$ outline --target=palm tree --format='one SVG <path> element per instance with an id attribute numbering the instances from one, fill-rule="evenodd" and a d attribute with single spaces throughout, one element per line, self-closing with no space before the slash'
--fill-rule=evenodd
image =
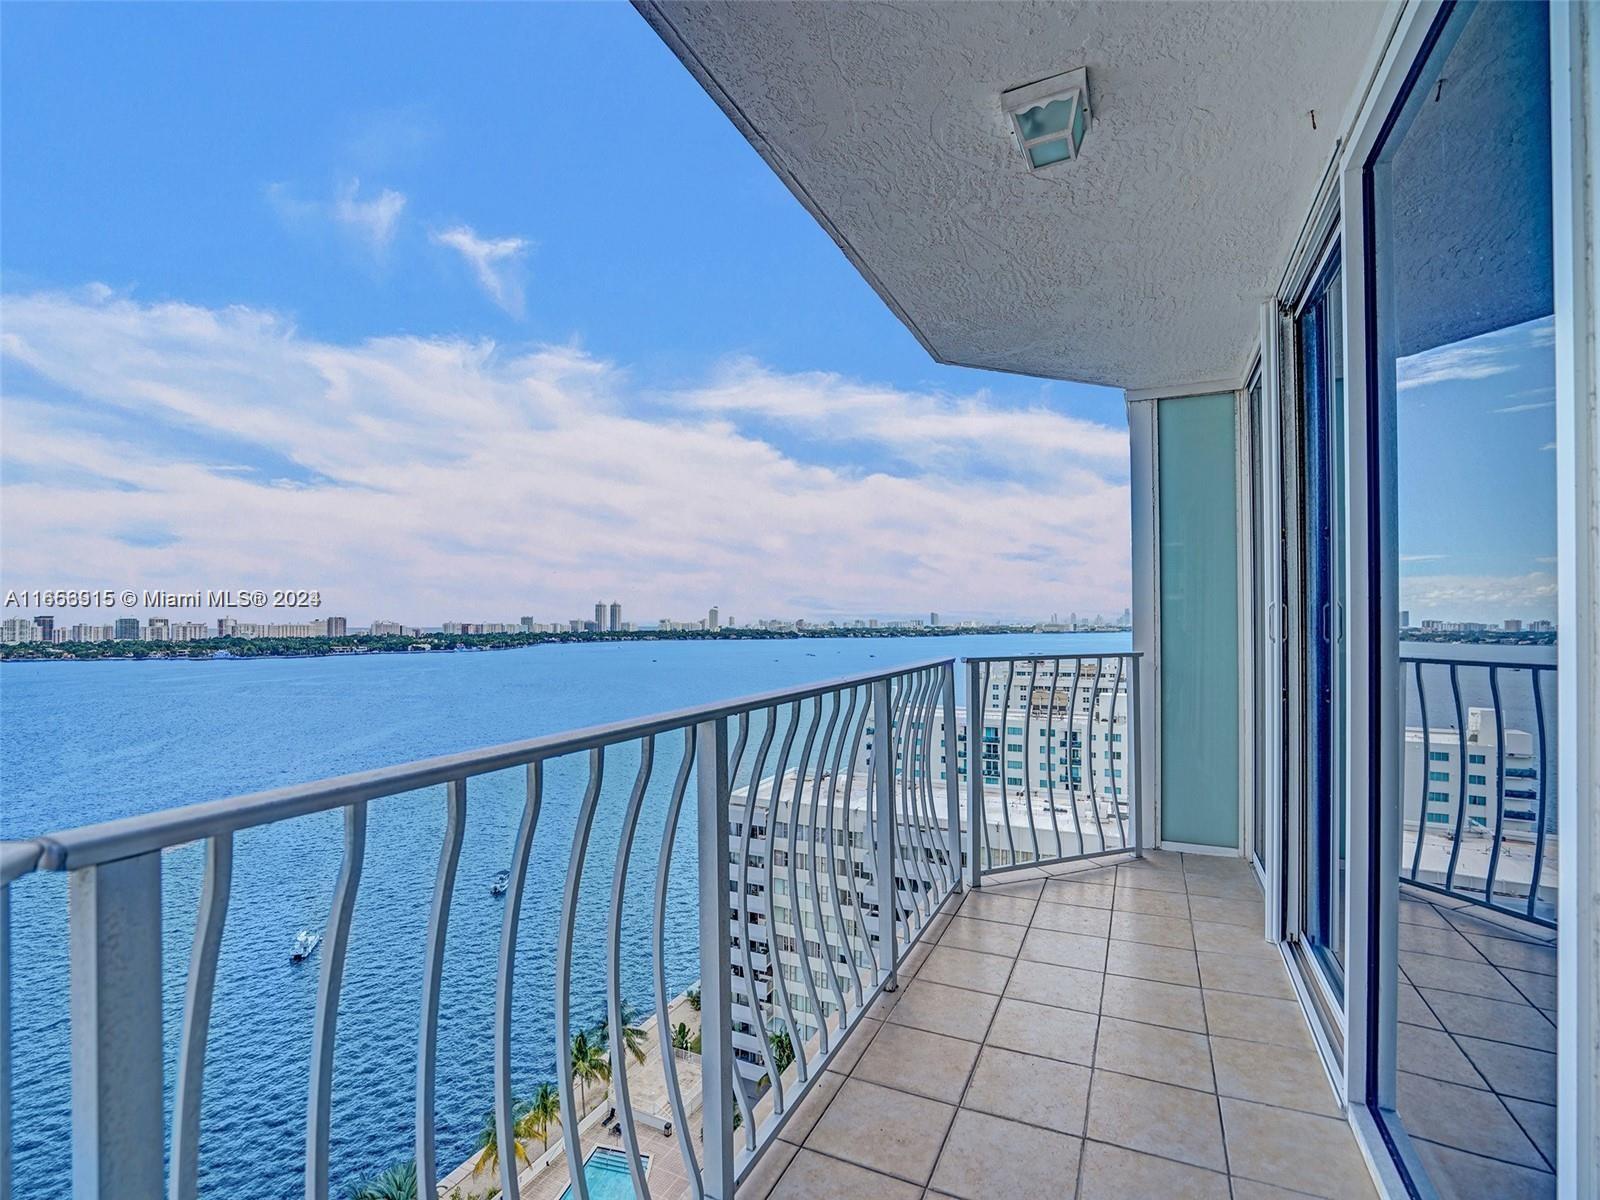
<path id="1" fill-rule="evenodd" d="M 680 1022 L 675 1027 L 672 1034 L 672 1046 L 674 1050 L 687 1051 L 691 1048 L 691 1036 L 689 1028 L 686 1023 Z"/>
<path id="2" fill-rule="evenodd" d="M 791 1038 L 787 1031 L 779 1030 L 769 1034 L 769 1041 L 773 1052 L 774 1064 L 777 1070 L 781 1075 L 793 1062 L 795 1057 Z"/>
<path id="3" fill-rule="evenodd" d="M 500 1148 L 498 1144 L 498 1132 L 494 1110 L 490 1109 L 486 1115 L 479 1135 L 477 1167 L 493 1172 L 498 1166 L 500 1159 Z M 516 1139 L 516 1129 L 526 1109 L 526 1102 L 513 1100 L 512 1109 L 513 1133 L 513 1148 L 515 1160 L 525 1165 L 529 1162 L 526 1152 Z"/>
<path id="4" fill-rule="evenodd" d="M 411 1161 L 402 1164 L 391 1166 L 356 1186 L 351 1193 L 351 1200 L 417 1200 L 417 1172 L 415 1162 Z"/>
<path id="5" fill-rule="evenodd" d="M 701 1008 L 701 988 L 697 985 L 687 990 L 687 998 L 690 1005 L 694 1011 L 699 1012 Z"/>
<path id="6" fill-rule="evenodd" d="M 622 1043 L 638 1064 L 642 1064 L 645 1059 L 645 1028 L 638 1021 L 638 1013 L 625 999 L 622 1003 Z M 611 1046 L 611 1021 L 596 1021 L 594 1042 L 609 1054 Z"/>
<path id="7" fill-rule="evenodd" d="M 517 1132 L 518 1137 L 537 1137 L 541 1139 L 543 1153 L 548 1151 L 548 1141 L 552 1126 L 560 1117 L 560 1102 L 559 1093 L 555 1086 L 548 1082 L 542 1082 L 527 1103 L 522 1118 L 518 1121 Z"/>
<path id="8" fill-rule="evenodd" d="M 573 1076 L 580 1082 L 582 1112 L 588 1112 L 586 1092 L 589 1082 L 609 1081 L 611 1076 L 611 1063 L 603 1045 L 587 1031 L 581 1031 L 573 1037 L 571 1052 Z"/>

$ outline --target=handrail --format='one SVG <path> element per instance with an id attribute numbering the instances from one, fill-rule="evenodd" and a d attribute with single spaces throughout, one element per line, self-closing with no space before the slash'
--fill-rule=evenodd
<path id="1" fill-rule="evenodd" d="M 1399 660 L 1403 662 L 1420 662 L 1426 664 L 1453 664 L 1459 667 L 1486 667 L 1554 669 L 1557 665 L 1557 647 L 1552 644 L 1526 644 L 1498 645 L 1492 644 L 1406 641 L 1399 644 Z"/>
<path id="2" fill-rule="evenodd" d="M 952 666 L 953 658 L 922 661 L 791 689 L 783 689 L 649 716 L 610 723 L 239 796 L 196 803 L 75 828 L 35 838 L 40 851 L 35 865 L 17 872 L 74 870 L 181 845 L 206 837 L 329 810 L 651 736 L 777 704 L 811 700 L 845 687 L 869 684 L 915 671 Z"/>
<path id="3" fill-rule="evenodd" d="M 1007 663 L 1021 661 L 1046 662 L 1066 662 L 1117 657 L 1125 659 L 1143 657 L 1145 652 L 1133 650 L 1107 650 L 1100 652 L 1092 652 L 1072 654 L 1061 654 L 1049 652 L 1012 654 L 983 656 L 963 656 L 963 661 L 970 663 Z"/>

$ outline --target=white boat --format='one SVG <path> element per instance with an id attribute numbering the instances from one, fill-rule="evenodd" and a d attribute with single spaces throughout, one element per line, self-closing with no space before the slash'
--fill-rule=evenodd
<path id="1" fill-rule="evenodd" d="M 499 897 L 505 895 L 509 886 L 510 872 L 502 869 L 494 878 L 489 889 L 492 896 Z"/>
<path id="2" fill-rule="evenodd" d="M 305 961 L 316 951 L 322 939 L 322 934 L 303 929 L 298 933 L 291 950 L 291 962 L 297 962 Z"/>

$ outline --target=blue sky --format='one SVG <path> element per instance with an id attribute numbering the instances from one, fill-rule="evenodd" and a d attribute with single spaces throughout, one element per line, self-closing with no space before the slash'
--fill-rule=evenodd
<path id="1" fill-rule="evenodd" d="M 714 602 L 739 616 L 927 611 L 1004 616 L 1119 609 L 1127 602 L 1126 433 L 1120 392 L 935 366 L 629 6 L 539 4 L 448 6 L 8 6 L 4 41 L 0 263 L 6 295 L 6 586 L 66 586 L 87 581 L 180 589 L 233 579 L 327 588 L 350 617 L 434 621 L 576 616 L 602 593 L 649 613 L 689 615 Z M 985 527 L 951 539 L 946 525 L 964 506 Z M 1014 546 L 994 532 L 1024 514 Z"/>

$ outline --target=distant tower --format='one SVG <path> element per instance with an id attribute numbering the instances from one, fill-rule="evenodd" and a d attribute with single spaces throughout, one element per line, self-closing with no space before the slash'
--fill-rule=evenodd
<path id="1" fill-rule="evenodd" d="M 716 631 L 720 629 L 719 609 L 713 605 L 709 610 L 708 617 L 708 628 L 712 631 Z"/>
<path id="2" fill-rule="evenodd" d="M 343 637 L 347 635 L 347 617 L 329 617 L 326 621 L 326 637 Z"/>
<path id="3" fill-rule="evenodd" d="M 54 641 L 54 620 L 53 615 L 39 615 L 34 618 L 34 623 L 37 629 L 37 636 L 38 640 L 49 643 Z"/>
<path id="4" fill-rule="evenodd" d="M 1411 623 L 1409 610 L 1402 610 L 1399 615 L 1399 623 L 1401 628 L 1411 628 Z"/>
<path id="5" fill-rule="evenodd" d="M 606 607 L 604 602 L 596 602 L 594 609 L 594 624 L 598 630 L 603 631 L 606 627 Z"/>
<path id="6" fill-rule="evenodd" d="M 935 611 L 929 613 L 929 619 L 928 623 L 930 627 L 938 627 L 941 625 L 939 613 Z"/>
<path id="7" fill-rule="evenodd" d="M 612 632 L 620 632 L 622 628 L 622 607 L 620 602 L 613 601 L 609 607 L 609 620 L 605 628 Z"/>

